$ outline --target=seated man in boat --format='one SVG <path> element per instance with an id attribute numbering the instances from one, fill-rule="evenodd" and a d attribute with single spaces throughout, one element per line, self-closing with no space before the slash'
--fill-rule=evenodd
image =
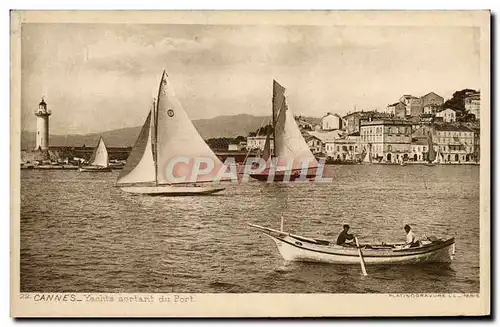
<path id="1" fill-rule="evenodd" d="M 343 225 L 343 230 L 339 235 L 335 244 L 345 246 L 353 245 L 354 235 L 348 233 L 350 226 L 346 224 Z"/>
<path id="2" fill-rule="evenodd" d="M 416 247 L 420 246 L 420 242 L 415 234 L 414 234 L 409 225 L 405 225 L 404 228 L 404 229 L 407 234 L 407 238 L 405 243 L 405 247 Z"/>

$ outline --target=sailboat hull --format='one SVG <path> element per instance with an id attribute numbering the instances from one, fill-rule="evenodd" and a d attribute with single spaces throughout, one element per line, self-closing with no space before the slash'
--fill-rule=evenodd
<path id="1" fill-rule="evenodd" d="M 79 172 L 110 172 L 112 171 L 112 167 L 90 166 L 79 167 Z"/>
<path id="2" fill-rule="evenodd" d="M 120 187 L 121 190 L 128 193 L 155 196 L 178 196 L 201 195 L 208 195 L 216 193 L 225 189 L 223 187 L 203 186 L 179 186 L 164 185 L 160 186 L 134 186 Z"/>
<path id="3" fill-rule="evenodd" d="M 301 170 L 297 169 L 290 172 L 280 171 L 276 171 L 271 181 L 281 182 L 284 181 L 293 181 L 297 180 L 301 178 Z M 259 181 L 269 181 L 269 170 L 267 169 L 261 173 L 255 174 L 250 174 L 251 177 Z M 312 179 L 316 177 L 316 168 L 309 168 L 306 174 L 306 179 Z"/>

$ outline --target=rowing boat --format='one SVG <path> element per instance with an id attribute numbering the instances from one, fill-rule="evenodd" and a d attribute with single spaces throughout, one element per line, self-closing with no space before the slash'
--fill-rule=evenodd
<path id="1" fill-rule="evenodd" d="M 359 264 L 359 254 L 357 246 L 338 246 L 328 241 L 305 237 L 253 224 L 247 224 L 268 236 L 275 242 L 280 253 L 286 261 L 295 261 L 318 262 L 336 264 Z M 445 240 L 432 238 L 422 241 L 420 246 L 408 248 L 402 244 L 360 244 L 360 248 L 364 261 L 367 265 L 380 264 L 409 264 L 434 263 L 438 262 L 443 263 L 449 263 L 453 259 L 455 239 L 451 238 Z M 450 248 L 452 253 L 450 256 Z"/>

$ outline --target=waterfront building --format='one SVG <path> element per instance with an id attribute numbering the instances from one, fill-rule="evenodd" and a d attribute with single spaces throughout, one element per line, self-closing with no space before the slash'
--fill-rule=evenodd
<path id="1" fill-rule="evenodd" d="M 471 127 L 473 128 L 469 128 L 474 132 L 474 146 L 473 157 L 474 161 L 479 162 L 480 160 L 480 131 L 479 127 Z"/>
<path id="2" fill-rule="evenodd" d="M 305 137 L 313 153 L 320 153 L 329 156 L 333 157 L 333 151 L 334 153 L 333 147 L 336 143 L 335 142 L 340 139 L 344 139 L 347 135 L 345 131 L 339 130 L 334 130 L 330 131 L 313 131 L 308 133 Z M 321 151 L 320 148 L 319 144 L 321 144 Z"/>
<path id="3" fill-rule="evenodd" d="M 427 138 L 412 138 L 411 148 L 411 152 L 409 156 L 409 160 L 416 162 L 419 162 L 426 161 L 428 157 L 428 142 Z"/>
<path id="4" fill-rule="evenodd" d="M 342 161 L 347 160 L 354 160 L 359 157 L 362 152 L 358 143 L 359 140 L 355 137 L 348 136 L 344 138 L 340 138 L 329 141 L 325 144 L 325 152 L 326 156 L 336 160 Z"/>
<path id="5" fill-rule="evenodd" d="M 429 154 L 429 132 L 432 136 L 433 142 L 433 147 L 436 152 L 438 149 L 436 142 L 435 132 L 434 125 L 430 124 L 421 124 L 423 125 L 412 133 L 412 140 L 411 149 L 410 160 L 415 161 L 427 161 Z"/>
<path id="6" fill-rule="evenodd" d="M 259 135 L 257 136 L 249 136 L 247 137 L 246 146 L 248 150 L 258 150 L 256 149 L 264 150 L 264 148 L 267 136 L 263 135 Z M 270 140 L 270 148 L 273 149 L 274 147 L 273 137 L 271 135 Z"/>
<path id="7" fill-rule="evenodd" d="M 442 110 L 436 113 L 436 117 L 442 117 L 444 122 L 449 123 L 455 122 L 456 120 L 456 111 L 450 108 L 445 108 L 447 109 L 442 109 Z"/>
<path id="8" fill-rule="evenodd" d="M 384 112 L 386 113 L 375 111 L 354 111 L 356 112 L 349 113 L 342 118 L 344 122 L 344 129 L 346 133 L 350 135 L 354 133 L 360 133 L 360 124 L 361 120 L 375 119 L 380 118 L 392 118 L 391 114 Z"/>
<path id="9" fill-rule="evenodd" d="M 49 116 L 51 115 L 51 111 L 47 109 L 47 105 L 42 96 L 42 99 L 34 113 L 37 118 L 36 144 L 35 150 L 44 150 L 42 151 L 48 150 L 49 146 Z"/>
<path id="10" fill-rule="evenodd" d="M 405 120 L 397 119 L 377 119 L 375 120 L 361 121 L 360 134 L 360 143 L 362 150 L 367 153 L 371 152 L 371 157 L 381 162 L 398 162 L 402 160 L 408 160 L 411 152 L 411 145 L 412 123 Z"/>
<path id="11" fill-rule="evenodd" d="M 324 144 L 321 139 L 316 136 L 312 135 L 306 135 L 304 138 L 309 147 L 311 151 L 314 155 L 319 154 L 323 154 L 324 152 Z"/>
<path id="12" fill-rule="evenodd" d="M 435 131 L 434 144 L 437 144 L 445 162 L 454 162 L 452 163 L 469 162 L 474 161 L 476 153 L 474 135 L 475 137 L 475 131 L 463 125 L 443 124 L 443 125 L 434 125 Z"/>
<path id="13" fill-rule="evenodd" d="M 476 119 L 479 120 L 480 118 L 480 92 L 471 92 L 467 94 L 464 100 L 465 109 L 469 112 L 469 113 L 474 114 Z"/>

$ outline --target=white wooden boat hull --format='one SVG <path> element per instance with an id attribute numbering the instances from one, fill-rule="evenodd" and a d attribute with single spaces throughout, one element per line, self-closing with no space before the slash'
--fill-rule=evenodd
<path id="1" fill-rule="evenodd" d="M 208 195 L 216 193 L 225 189 L 223 187 L 205 186 L 181 186 L 163 185 L 158 186 L 130 186 L 120 187 L 121 190 L 128 193 L 147 195 L 168 196 L 175 196 L 198 195 Z"/>
<path id="2" fill-rule="evenodd" d="M 353 246 L 346 247 L 329 244 L 328 241 L 312 239 L 291 234 L 256 225 L 250 224 L 250 226 L 258 229 L 271 238 L 275 242 L 282 257 L 287 261 L 294 261 L 317 262 L 336 264 L 359 264 L 359 256 L 357 248 Z M 454 246 L 455 240 L 453 238 L 443 241 L 429 242 L 420 247 L 410 248 L 405 249 L 379 245 L 361 245 L 361 249 L 365 263 L 368 265 L 379 264 L 385 265 L 390 264 L 404 264 L 441 263 L 447 263 L 451 262 L 450 249 Z"/>
<path id="3" fill-rule="evenodd" d="M 108 166 L 109 167 L 91 166 L 86 166 L 78 168 L 79 172 L 111 172 L 112 170 L 112 168 Z"/>

